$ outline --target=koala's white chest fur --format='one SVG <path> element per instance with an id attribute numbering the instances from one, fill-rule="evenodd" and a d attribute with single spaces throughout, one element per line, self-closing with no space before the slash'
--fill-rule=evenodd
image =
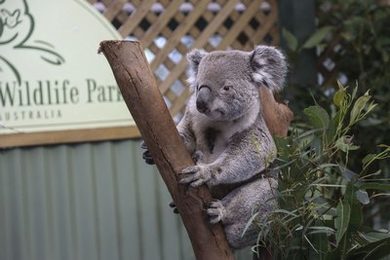
<path id="1" fill-rule="evenodd" d="M 223 152 L 227 146 L 230 137 L 228 133 L 224 131 L 224 127 L 220 124 L 212 122 L 206 117 L 202 115 L 199 115 L 199 119 L 201 119 L 194 124 L 194 133 L 196 137 L 196 151 L 200 151 L 203 155 L 199 162 L 206 163 L 211 163 L 215 161 Z"/>
<path id="2" fill-rule="evenodd" d="M 256 104 L 242 117 L 236 120 L 230 121 L 214 121 L 205 115 L 200 113 L 197 111 L 193 111 L 194 118 L 193 123 L 193 129 L 196 141 L 196 151 L 202 152 L 203 156 L 200 162 L 205 163 L 211 163 L 218 159 L 225 150 L 230 142 L 229 140 L 236 134 L 245 130 L 254 124 L 260 112 L 260 108 L 258 104 Z"/>

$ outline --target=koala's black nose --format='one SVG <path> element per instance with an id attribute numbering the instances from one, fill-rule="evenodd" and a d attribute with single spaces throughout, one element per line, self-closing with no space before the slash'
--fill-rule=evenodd
<path id="1" fill-rule="evenodd" d="M 196 104 L 197 110 L 200 112 L 205 112 L 207 109 L 207 103 L 202 100 L 197 99 Z"/>
<path id="2" fill-rule="evenodd" d="M 208 105 L 210 98 L 210 93 L 211 91 L 209 87 L 205 85 L 202 85 L 198 90 L 196 102 L 197 110 L 202 113 L 206 111 L 207 111 L 208 107 L 207 105 Z"/>

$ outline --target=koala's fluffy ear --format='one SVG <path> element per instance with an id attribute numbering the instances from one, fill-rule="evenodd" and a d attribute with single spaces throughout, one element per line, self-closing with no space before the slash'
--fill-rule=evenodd
<path id="1" fill-rule="evenodd" d="M 287 65 L 285 60 L 285 56 L 277 49 L 273 47 L 267 46 L 257 46 L 254 51 L 250 53 L 251 57 L 250 58 L 251 67 L 253 70 L 252 76 L 254 81 L 269 88 L 271 91 L 275 92 L 280 91 L 283 87 L 285 79 L 287 72 Z"/>
<path id="2" fill-rule="evenodd" d="M 195 81 L 196 77 L 196 76 L 198 72 L 198 68 L 201 60 L 202 60 L 203 57 L 207 55 L 207 52 L 197 49 L 195 49 L 193 50 L 187 54 L 187 59 L 189 63 L 190 67 L 190 76 L 188 80 L 188 81 L 192 86 Z"/>

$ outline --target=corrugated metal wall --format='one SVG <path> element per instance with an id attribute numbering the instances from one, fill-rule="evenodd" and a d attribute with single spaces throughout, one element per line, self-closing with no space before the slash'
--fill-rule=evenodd
<path id="1" fill-rule="evenodd" d="M 194 259 L 190 242 L 178 216 L 173 215 L 168 205 L 170 198 L 165 186 L 155 169 L 143 163 L 138 141 L 121 141 L 71 145 L 66 145 L 4 150 L 0 150 L 0 260 L 61 260 L 73 260 L 160 259 Z M 247 250 L 238 254 L 240 259 L 252 259 Z"/>

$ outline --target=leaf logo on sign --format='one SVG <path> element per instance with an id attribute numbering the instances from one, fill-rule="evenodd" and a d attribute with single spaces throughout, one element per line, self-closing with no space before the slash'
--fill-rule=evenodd
<path id="1" fill-rule="evenodd" d="M 55 65 L 60 65 L 66 61 L 59 53 L 54 50 L 56 48 L 51 43 L 38 39 L 34 39 L 34 29 L 35 25 L 33 16 L 29 11 L 27 0 L 0 0 L 0 49 L 13 49 L 13 51 L 33 51 L 40 55 L 41 59 L 50 64 Z M 22 77 L 16 65 L 17 61 L 13 60 L 11 55 L 0 54 L 0 73 L 4 73 L 6 69 L 9 69 L 14 76 L 16 81 L 20 84 L 22 79 Z"/>

